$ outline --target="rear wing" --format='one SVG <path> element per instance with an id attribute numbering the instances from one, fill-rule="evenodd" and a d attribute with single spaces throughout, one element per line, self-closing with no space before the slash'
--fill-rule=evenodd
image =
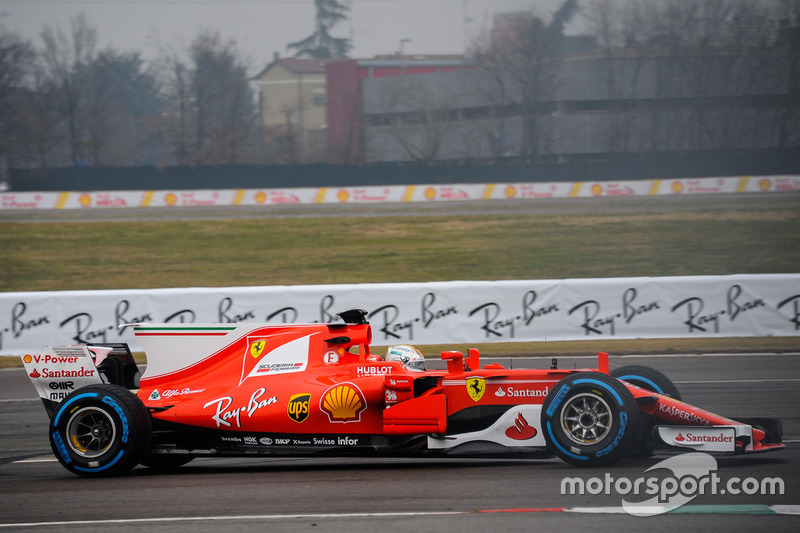
<path id="1" fill-rule="evenodd" d="M 87 344 L 63 346 L 46 346 L 39 355 L 22 355 L 22 361 L 34 387 L 42 401 L 50 417 L 58 403 L 75 390 L 88 385 L 103 383 L 115 384 L 130 389 L 138 389 L 140 373 L 128 345 L 124 343 L 108 343 L 106 344 Z"/>

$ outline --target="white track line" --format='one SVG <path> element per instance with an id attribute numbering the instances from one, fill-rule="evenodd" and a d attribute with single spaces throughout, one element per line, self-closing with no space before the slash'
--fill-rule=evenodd
<path id="1" fill-rule="evenodd" d="M 237 521 L 305 519 L 390 518 L 467 515 L 477 513 L 526 513 L 557 512 L 591 514 L 625 514 L 623 507 L 556 507 L 554 508 L 507 509 L 498 509 L 471 511 L 390 512 L 338 513 L 262 515 L 179 517 L 62 521 L 17 523 L 0 523 L 0 528 L 12 528 L 85 525 L 96 526 L 115 524 L 143 524 L 212 521 L 220 522 L 229 521 Z M 740 513 L 741 507 L 734 505 L 720 505 L 716 506 L 689 506 L 683 509 L 683 513 L 721 514 Z M 769 514 L 786 515 L 799 515 L 800 505 L 757 505 L 753 511 L 744 514 L 761 514 L 767 510 Z M 671 509 L 664 508 L 662 512 L 667 512 Z"/>
<path id="2" fill-rule="evenodd" d="M 0 523 L 0 528 L 27 527 L 60 526 L 88 525 L 97 526 L 115 524 L 137 524 L 183 522 L 211 521 L 270 520 L 302 519 L 341 518 L 372 518 L 430 516 L 443 516 L 468 514 L 464 511 L 432 511 L 428 512 L 340 513 L 306 514 L 256 515 L 213 516 L 146 518 L 124 519 L 85 520 L 19 523 Z"/>

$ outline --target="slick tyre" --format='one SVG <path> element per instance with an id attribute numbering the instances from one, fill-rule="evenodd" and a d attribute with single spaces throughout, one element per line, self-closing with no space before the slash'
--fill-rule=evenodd
<path id="1" fill-rule="evenodd" d="M 68 470 L 82 477 L 96 477 L 120 475 L 126 473 L 136 465 L 149 443 L 152 424 L 149 412 L 138 397 L 126 389 L 115 385 L 100 384 L 83 387 L 68 395 L 56 408 L 49 426 L 49 436 L 52 449 L 59 462 Z"/>
<path id="2" fill-rule="evenodd" d="M 639 432 L 639 410 L 632 394 L 619 380 L 598 372 L 580 372 L 569 376 L 558 382 L 545 399 L 542 409 L 542 425 L 549 450 L 568 463 L 577 466 L 589 467 L 606 465 L 616 462 L 627 454 Z"/>
<path id="3" fill-rule="evenodd" d="M 678 400 L 682 399 L 679 390 L 667 376 L 655 369 L 640 365 L 628 365 L 610 371 L 611 376 L 637 386 Z M 629 452 L 629 457 L 638 458 L 646 458 L 652 456 L 654 452 L 653 430 L 657 423 L 656 419 L 644 413 L 640 413 L 640 432 Z"/>
<path id="4" fill-rule="evenodd" d="M 628 382 L 637 386 L 672 398 L 680 401 L 682 399 L 680 393 L 677 388 L 669 378 L 661 372 L 655 369 L 646 366 L 638 365 L 628 365 L 610 371 L 611 376 Z"/>

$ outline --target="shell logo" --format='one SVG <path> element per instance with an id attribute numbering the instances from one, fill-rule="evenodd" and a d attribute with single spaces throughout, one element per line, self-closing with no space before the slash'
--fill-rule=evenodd
<path id="1" fill-rule="evenodd" d="M 25 355 L 23 359 L 24 363 L 28 364 L 29 363 L 33 360 L 31 355 Z"/>
<path id="2" fill-rule="evenodd" d="M 267 201 L 267 196 L 265 192 L 261 191 L 260 191 L 256 193 L 255 197 L 255 201 L 259 204 L 263 204 Z"/>
<path id="3" fill-rule="evenodd" d="M 510 185 L 506 187 L 504 192 L 506 197 L 509 198 L 515 198 L 517 194 L 517 191 L 515 187 L 511 185 Z"/>
<path id="4" fill-rule="evenodd" d="M 671 187 L 672 191 L 677 194 L 681 194 L 683 191 L 684 187 L 682 182 L 678 181 L 674 181 L 673 183 L 672 181 Z"/>
<path id="5" fill-rule="evenodd" d="M 591 188 L 591 193 L 595 196 L 601 196 L 603 193 L 603 186 L 599 184 L 593 184 Z"/>
<path id="6" fill-rule="evenodd" d="M 342 189 L 338 191 L 337 195 L 337 199 L 341 202 L 347 202 L 349 199 L 349 194 L 347 190 Z"/>
<path id="7" fill-rule="evenodd" d="M 177 204 L 177 196 L 173 193 L 168 193 L 165 197 L 165 203 L 170 206 L 173 206 Z"/>
<path id="8" fill-rule="evenodd" d="M 79 203 L 84 207 L 88 207 L 92 204 L 92 199 L 90 195 L 86 194 L 82 194 L 79 198 Z"/>
<path id="9" fill-rule="evenodd" d="M 329 388 L 323 395 L 320 401 L 320 409 L 327 414 L 330 422 L 338 422 L 343 423 L 360 421 L 361 413 L 366 409 L 367 405 L 363 394 L 357 386 L 351 383 L 343 383 Z"/>
<path id="10" fill-rule="evenodd" d="M 765 178 L 762 178 L 759 182 L 758 186 L 760 190 L 765 191 L 769 191 L 772 185 L 770 180 Z"/>
<path id="11" fill-rule="evenodd" d="M 430 200 L 434 200 L 436 197 L 436 191 L 433 187 L 429 187 L 425 189 L 424 194 L 425 198 L 429 199 Z"/>

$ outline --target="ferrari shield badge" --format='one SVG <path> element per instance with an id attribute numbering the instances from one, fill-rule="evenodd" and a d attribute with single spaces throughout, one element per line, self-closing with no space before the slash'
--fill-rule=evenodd
<path id="1" fill-rule="evenodd" d="M 484 378 L 480 377 L 471 377 L 466 380 L 467 391 L 470 397 L 476 402 L 480 401 L 484 394 L 485 390 L 486 383 Z"/>
<path id="2" fill-rule="evenodd" d="M 258 340 L 251 343 L 250 349 L 250 353 L 254 358 L 258 358 L 263 352 L 266 345 L 266 340 Z"/>

